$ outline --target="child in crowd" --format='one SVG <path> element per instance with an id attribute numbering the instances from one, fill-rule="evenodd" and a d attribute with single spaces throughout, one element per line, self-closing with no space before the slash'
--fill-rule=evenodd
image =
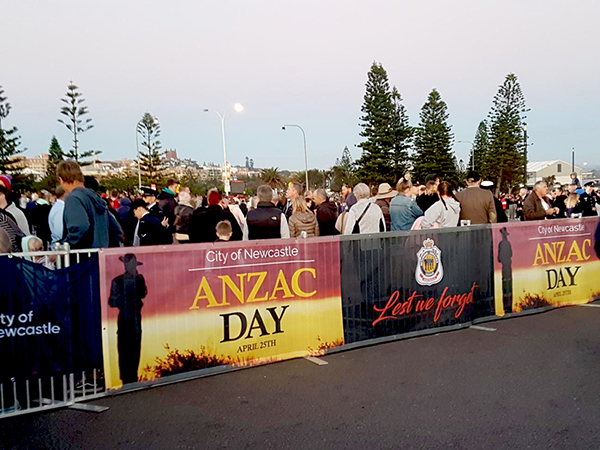
<path id="1" fill-rule="evenodd" d="M 232 227 L 230 222 L 226 220 L 217 223 L 216 228 L 216 233 L 219 239 L 218 238 L 217 242 L 225 242 L 229 241 L 232 235 Z"/>

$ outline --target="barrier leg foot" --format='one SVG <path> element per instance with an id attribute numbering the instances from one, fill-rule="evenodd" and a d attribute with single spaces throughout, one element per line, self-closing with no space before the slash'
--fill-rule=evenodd
<path id="1" fill-rule="evenodd" d="M 312 363 L 320 366 L 329 364 L 328 363 L 328 362 L 315 357 L 309 356 L 310 357 L 305 357 L 304 359 Z"/>
<path id="2" fill-rule="evenodd" d="M 90 404 L 88 403 L 76 403 L 70 406 L 67 408 L 82 411 L 98 413 L 101 413 L 106 411 L 109 410 L 109 407 L 102 406 Z"/>

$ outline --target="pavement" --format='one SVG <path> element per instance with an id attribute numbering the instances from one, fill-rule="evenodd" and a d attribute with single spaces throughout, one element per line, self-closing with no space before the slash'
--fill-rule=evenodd
<path id="1" fill-rule="evenodd" d="M 497 330 L 467 329 L 363 348 L 329 355 L 322 358 L 328 365 L 316 365 L 303 358 L 97 400 L 91 403 L 111 407 L 108 411 L 98 414 L 67 409 L 0 420 L 0 448 L 19 449 L 55 448 L 60 449 L 499 449 L 600 449 L 600 307 L 568 307 L 540 314 L 486 323 L 481 327 Z"/>

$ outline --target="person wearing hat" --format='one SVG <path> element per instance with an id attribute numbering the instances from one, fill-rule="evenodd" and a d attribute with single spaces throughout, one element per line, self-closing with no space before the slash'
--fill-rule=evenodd
<path id="1" fill-rule="evenodd" d="M 594 191 L 593 182 L 589 182 L 585 183 L 584 188 L 585 192 L 580 195 L 580 201 L 583 210 L 582 214 L 584 217 L 597 216 L 596 204 L 599 200 L 597 195 Z"/>
<path id="2" fill-rule="evenodd" d="M 133 238 L 133 246 L 167 245 L 172 244 L 172 237 L 163 224 L 154 216 L 149 212 L 147 203 L 142 199 L 137 199 L 132 203 L 131 208 L 135 217 L 138 221 L 136 227 Z"/>
<path id="3" fill-rule="evenodd" d="M 145 187 L 142 187 L 142 198 L 147 205 L 148 212 L 159 220 L 159 222 L 163 222 L 165 218 L 165 213 L 160 207 L 157 201 L 158 192 L 154 189 Z"/>
<path id="4" fill-rule="evenodd" d="M 507 314 L 513 312 L 513 293 L 512 270 L 512 259 L 513 253 L 511 244 L 508 238 L 509 233 L 506 227 L 502 227 L 500 231 L 502 238 L 498 246 L 498 261 L 502 266 L 502 279 L 503 301 L 504 313 Z"/>
<path id="5" fill-rule="evenodd" d="M 503 207 L 502 203 L 493 193 L 495 186 L 494 182 L 485 180 L 487 181 L 482 181 L 481 186 L 482 189 L 488 190 L 492 193 L 494 202 L 497 219 L 497 223 L 504 223 L 508 222 L 508 218 Z"/>
<path id="6" fill-rule="evenodd" d="M 460 220 L 468 220 L 473 224 L 496 223 L 497 219 L 496 210 L 494 202 L 494 197 L 491 192 L 480 188 L 481 180 L 478 172 L 472 170 L 468 172 L 466 180 L 467 188 L 456 193 L 456 197 L 459 202 L 461 207 Z"/>
<path id="7" fill-rule="evenodd" d="M 142 330 L 141 310 L 143 306 L 143 300 L 147 295 L 147 288 L 144 277 L 138 271 L 138 267 L 144 264 L 137 261 L 136 255 L 129 253 L 118 258 L 124 264 L 125 272 L 112 280 L 109 302 L 110 307 L 119 309 L 117 336 L 117 345 L 119 361 L 120 378 L 124 384 L 138 382 L 138 371 L 140 359 Z"/>
<path id="8" fill-rule="evenodd" d="M 243 235 L 242 230 L 236 218 L 228 209 L 224 209 L 222 200 L 223 200 L 222 194 L 216 189 L 212 189 L 207 193 L 208 203 L 208 207 L 204 209 L 198 208 L 194 211 L 190 218 L 188 231 L 190 243 L 209 242 L 215 242 L 218 238 L 216 231 L 216 225 L 221 221 L 226 220 L 230 222 L 232 226 L 232 241 L 242 240 Z"/>
<path id="9" fill-rule="evenodd" d="M 391 220 L 389 207 L 390 201 L 399 193 L 394 189 L 387 183 L 381 183 L 378 187 L 377 193 L 375 197 L 375 202 L 380 208 L 383 214 L 385 222 L 386 230 L 391 230 Z"/>
<path id="10" fill-rule="evenodd" d="M 570 175 L 571 181 L 571 185 L 575 185 L 578 188 L 582 187 L 581 186 L 578 176 L 576 172 L 572 172 Z"/>

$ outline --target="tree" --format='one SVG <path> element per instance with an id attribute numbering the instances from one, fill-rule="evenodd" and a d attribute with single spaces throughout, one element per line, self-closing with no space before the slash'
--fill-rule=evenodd
<path id="1" fill-rule="evenodd" d="M 390 163 L 390 153 L 394 145 L 394 137 L 392 132 L 394 117 L 397 113 L 389 83 L 387 73 L 380 63 L 373 62 L 367 77 L 366 89 L 361 110 L 363 114 L 360 118 L 362 130 L 360 134 L 365 140 L 358 145 L 362 150 L 362 157 L 356 162 L 357 170 L 357 176 L 363 181 L 369 183 L 378 183 L 390 180 L 393 176 L 393 168 Z"/>
<path id="2" fill-rule="evenodd" d="M 391 123 L 391 132 L 393 140 L 393 145 L 391 151 L 391 164 L 393 176 L 392 181 L 398 181 L 406 172 L 408 168 L 408 162 L 409 158 L 408 151 L 410 148 L 414 130 L 409 124 L 409 120 L 406 109 L 402 103 L 402 98 L 395 86 L 392 90 L 392 102 L 394 106 Z"/>
<path id="3" fill-rule="evenodd" d="M 319 188 L 326 188 L 327 176 L 325 171 L 321 171 L 317 169 L 309 169 L 308 174 L 308 180 L 309 186 L 307 187 L 305 186 L 305 190 L 313 190 Z M 306 171 L 302 171 L 293 174 L 291 178 L 293 182 L 294 181 L 302 185 L 306 184 Z"/>
<path id="4" fill-rule="evenodd" d="M 20 141 L 20 136 L 17 134 L 18 130 L 15 126 L 5 129 L 3 123 L 10 113 L 12 107 L 8 100 L 1 85 L 0 87 L 0 173 L 16 173 L 20 171 L 19 163 L 21 159 L 18 155 L 24 151 L 19 149 Z"/>
<path id="5" fill-rule="evenodd" d="M 414 143 L 416 153 L 413 157 L 414 164 L 413 179 L 423 182 L 428 174 L 434 174 L 444 180 L 457 184 L 458 178 L 456 160 L 452 151 L 453 135 L 447 121 L 449 117 L 446 104 L 442 99 L 438 91 L 434 88 L 428 96 L 427 102 L 423 106 L 420 113 L 420 122 L 416 131 Z"/>
<path id="6" fill-rule="evenodd" d="M 160 136 L 160 125 L 157 119 L 149 113 L 145 113 L 137 126 L 137 131 L 142 137 L 141 145 L 146 149 L 140 151 L 139 157 L 140 169 L 143 175 L 144 182 L 148 184 L 159 182 L 165 170 L 164 163 L 164 152 L 161 151 L 161 143 L 158 139 Z"/>
<path id="7" fill-rule="evenodd" d="M 273 189 L 283 188 L 285 185 L 285 180 L 278 167 L 274 167 L 270 168 L 262 169 L 260 177 L 263 183 L 269 185 Z"/>
<path id="8" fill-rule="evenodd" d="M 87 107 L 82 105 L 85 101 L 82 93 L 77 90 L 79 89 L 71 80 L 67 88 L 66 97 L 60 100 L 66 105 L 61 108 L 60 113 L 66 117 L 66 120 L 58 119 L 73 135 L 73 149 L 66 153 L 67 159 L 73 159 L 79 163 L 81 159 L 88 158 L 100 153 L 92 150 L 79 153 L 79 136 L 83 133 L 95 127 L 91 122 L 92 118 L 84 118 L 88 113 Z"/>
<path id="9" fill-rule="evenodd" d="M 337 158 L 332 169 L 331 188 L 334 191 L 340 191 L 343 184 L 347 184 L 350 186 L 354 186 L 357 182 L 357 178 L 355 174 L 355 165 L 347 145 L 343 150 L 341 158 Z"/>
<path id="10" fill-rule="evenodd" d="M 497 192 L 501 190 L 508 191 L 520 182 L 525 182 L 523 173 L 526 163 L 524 153 L 524 139 L 522 126 L 526 111 L 525 99 L 516 75 L 511 73 L 507 75 L 494 98 L 491 110 L 489 114 L 489 152 L 483 163 L 484 167 L 488 168 L 488 176 L 496 182 Z"/>
<path id="11" fill-rule="evenodd" d="M 487 123 L 485 120 L 480 122 L 474 139 L 469 162 L 468 163 L 469 167 L 479 172 L 483 178 L 488 178 L 489 168 L 488 169 L 489 147 L 489 140 Z"/>

